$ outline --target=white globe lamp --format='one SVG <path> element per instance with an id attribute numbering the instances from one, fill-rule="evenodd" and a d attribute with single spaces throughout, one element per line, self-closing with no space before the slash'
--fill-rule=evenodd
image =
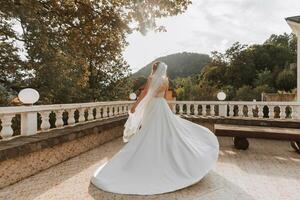
<path id="1" fill-rule="evenodd" d="M 224 101 L 226 98 L 226 94 L 222 91 L 220 91 L 217 95 L 217 99 L 221 101 Z"/>
<path id="2" fill-rule="evenodd" d="M 21 90 L 18 95 L 19 100 L 24 104 L 27 105 L 31 105 L 35 103 L 39 100 L 40 95 L 39 95 L 38 91 L 37 91 L 34 89 L 30 88 L 26 88 L 26 89 Z"/>
<path id="3" fill-rule="evenodd" d="M 138 96 L 134 93 L 131 93 L 129 96 L 129 97 L 131 100 L 135 100 L 137 97 Z"/>

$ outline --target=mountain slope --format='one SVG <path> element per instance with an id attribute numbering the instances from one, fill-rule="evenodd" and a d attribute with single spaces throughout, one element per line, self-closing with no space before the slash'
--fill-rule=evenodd
<path id="1" fill-rule="evenodd" d="M 155 59 L 155 60 L 144 67 L 132 75 L 135 77 L 139 77 L 143 76 L 145 77 L 149 75 L 151 71 L 151 66 L 154 61 L 160 61 L 165 62 L 168 66 L 168 71 L 167 69 L 168 76 L 172 79 L 179 77 L 185 77 L 196 74 L 200 73 L 203 67 L 210 61 L 210 57 L 206 54 L 202 54 L 194 53 L 182 52 L 184 53 L 178 53 L 169 55 Z"/>

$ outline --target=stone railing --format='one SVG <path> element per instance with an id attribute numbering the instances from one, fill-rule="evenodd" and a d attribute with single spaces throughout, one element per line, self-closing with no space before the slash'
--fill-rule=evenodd
<path id="1" fill-rule="evenodd" d="M 40 105 L 32 106 L 4 107 L 0 107 L 1 131 L 0 136 L 5 139 L 10 138 L 16 135 L 28 136 L 36 134 L 40 132 L 46 131 L 53 128 L 63 128 L 66 126 L 71 126 L 77 124 L 85 123 L 94 120 L 99 120 L 103 119 L 116 117 L 124 115 L 127 115 L 129 108 L 133 101 L 112 101 L 110 102 L 95 102 L 91 103 L 69 104 Z M 13 123 L 13 121 L 19 121 L 19 123 Z M 15 134 L 14 132 L 19 132 L 19 134 Z M 19 129 L 17 131 L 14 129 Z"/>
<path id="2" fill-rule="evenodd" d="M 191 116 L 216 117 L 216 116 L 223 117 L 234 117 L 257 118 L 268 118 L 272 119 L 276 118 L 289 120 L 291 119 L 295 120 L 300 119 L 300 113 L 299 111 L 300 107 L 300 103 L 296 102 L 258 102 L 236 101 L 168 101 L 172 106 L 173 112 L 177 114 Z"/>
<path id="3" fill-rule="evenodd" d="M 126 115 L 133 101 L 112 101 L 110 102 L 99 102 L 75 104 L 40 105 L 34 106 L 0 107 L 1 131 L 0 136 L 5 139 L 20 135 L 27 136 L 36 134 L 54 128 L 62 128 L 95 120 L 98 120 Z M 300 119 L 300 103 L 294 102 L 260 102 L 226 101 L 167 101 L 171 106 L 173 112 L 180 115 L 184 115 L 192 117 L 200 116 L 205 117 L 225 117 L 262 118 L 268 118 L 272 119 L 276 118 L 284 120 L 296 120 Z M 19 126 L 13 127 L 12 123 L 15 119 L 19 119 Z M 19 134 L 14 133 L 14 129 L 19 129 Z"/>

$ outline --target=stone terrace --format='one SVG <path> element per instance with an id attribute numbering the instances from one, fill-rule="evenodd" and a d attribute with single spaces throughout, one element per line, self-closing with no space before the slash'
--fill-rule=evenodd
<path id="1" fill-rule="evenodd" d="M 191 199 L 199 199 L 204 200 L 208 199 L 221 200 L 236 199 L 249 200 L 258 199 L 269 200 L 284 199 L 286 200 L 299 199 L 300 193 L 300 156 L 293 151 L 288 142 L 283 141 L 256 139 L 250 139 L 251 144 L 250 148 L 246 151 L 237 150 L 232 147 L 232 138 L 219 137 L 220 147 L 220 154 L 218 163 L 212 171 L 203 179 L 199 183 L 184 189 L 175 192 L 159 195 L 145 196 L 122 195 L 105 192 L 94 187 L 89 181 L 92 174 L 96 169 L 100 165 L 111 158 L 123 145 L 121 138 L 115 139 L 100 146 L 61 163 L 32 176 L 0 190 L 0 199 L 97 199 L 101 200 L 110 199 Z"/>

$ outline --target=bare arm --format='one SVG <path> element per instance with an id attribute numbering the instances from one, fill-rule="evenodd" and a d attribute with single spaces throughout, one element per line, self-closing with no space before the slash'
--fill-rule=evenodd
<path id="1" fill-rule="evenodd" d="M 169 89 L 169 80 L 168 78 L 167 84 L 165 90 L 164 97 L 167 101 L 168 100 L 167 97 L 167 93 Z M 171 104 L 168 104 L 170 108 L 171 110 L 172 108 Z"/>
<path id="2" fill-rule="evenodd" d="M 151 81 L 151 78 L 149 77 L 144 88 L 144 89 L 139 96 L 139 97 L 136 102 L 135 102 L 131 108 L 131 113 L 134 113 L 135 111 L 135 109 L 140 102 L 146 95 L 148 91 L 149 86 Z"/>
<path id="3" fill-rule="evenodd" d="M 169 87 L 169 81 L 168 79 L 166 86 L 164 96 L 164 97 L 167 101 L 167 94 Z"/>

